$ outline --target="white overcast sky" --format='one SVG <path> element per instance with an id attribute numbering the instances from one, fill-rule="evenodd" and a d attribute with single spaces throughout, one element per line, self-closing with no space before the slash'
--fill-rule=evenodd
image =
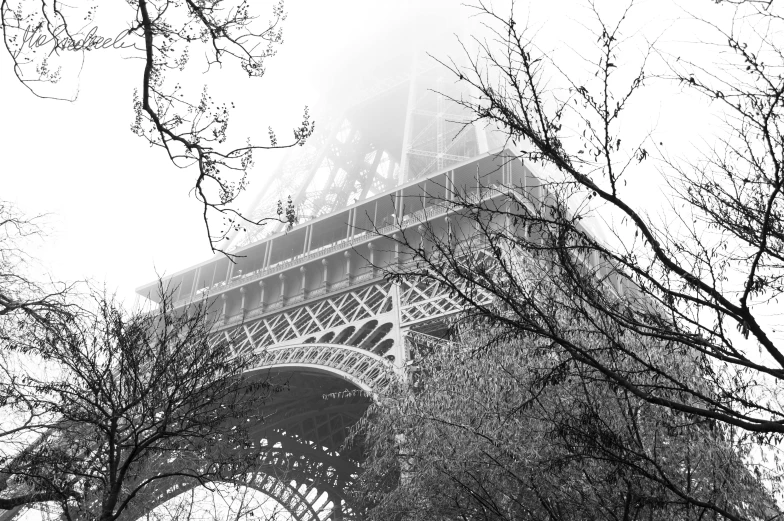
<path id="1" fill-rule="evenodd" d="M 27 214 L 48 213 L 51 231 L 44 245 L 34 253 L 55 278 L 69 280 L 90 278 L 128 299 L 136 287 L 155 279 L 157 273 L 171 273 L 206 259 L 210 254 L 197 202 L 189 195 L 194 173 L 175 169 L 160 150 L 150 148 L 143 140 L 131 133 L 133 88 L 139 84 L 140 60 L 122 59 L 113 51 L 88 52 L 79 84 L 79 98 L 73 103 L 36 99 L 13 78 L 9 57 L 0 53 L 0 89 L 4 103 L 0 128 L 0 198 L 16 203 Z M 362 51 L 370 44 L 391 47 L 410 45 L 413 36 L 439 26 L 447 26 L 470 13 L 458 1 L 288 0 L 284 44 L 275 58 L 268 63 L 267 77 L 254 81 L 236 109 L 258 121 L 257 135 L 263 138 L 270 123 L 284 136 L 299 120 L 303 104 L 317 105 L 320 89 L 335 62 L 355 63 L 358 71 L 371 56 Z M 575 27 L 589 18 L 585 1 L 550 0 L 518 3 L 518 17 L 529 13 L 547 48 L 578 48 L 586 42 L 574 39 Z M 678 126 L 671 114 L 686 114 L 690 100 L 650 99 L 650 108 L 640 122 L 643 132 L 655 125 L 658 132 L 673 133 Z M 656 35 L 682 13 L 657 1 L 643 0 L 635 10 L 636 24 Z M 258 156 L 249 191 L 270 173 L 278 156 Z M 127 10 L 127 4 L 120 0 L 101 0 L 96 24 L 100 26 L 101 10 Z M 612 9 L 625 4 L 614 0 L 597 0 L 599 8 Z M 226 87 L 212 90 L 218 98 L 231 99 Z M 695 0 L 691 5 L 714 9 L 710 0 Z M 691 35 L 676 32 L 669 37 L 689 39 Z"/>

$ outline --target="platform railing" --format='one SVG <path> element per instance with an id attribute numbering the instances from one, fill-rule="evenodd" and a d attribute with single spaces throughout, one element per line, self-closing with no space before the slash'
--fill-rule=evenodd
<path id="1" fill-rule="evenodd" d="M 196 299 L 200 299 L 235 288 L 313 261 L 373 240 L 379 237 L 388 237 L 404 229 L 419 225 L 443 215 L 457 211 L 464 206 L 477 203 L 507 194 L 505 190 L 495 185 L 492 185 L 481 193 L 473 193 L 463 201 L 447 204 L 430 206 L 403 216 L 397 224 L 391 224 L 372 231 L 368 231 L 352 237 L 340 240 L 307 253 L 299 254 L 291 258 L 276 263 L 270 266 L 232 277 L 230 280 L 218 282 L 210 286 L 196 290 L 196 297 L 184 297 L 174 302 L 175 308 L 185 305 Z"/>

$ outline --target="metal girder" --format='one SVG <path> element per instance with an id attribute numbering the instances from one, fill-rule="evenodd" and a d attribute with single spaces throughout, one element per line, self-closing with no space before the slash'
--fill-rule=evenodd
<path id="1" fill-rule="evenodd" d="M 250 319 L 231 328 L 228 333 L 238 352 L 244 352 L 290 341 L 337 327 L 346 326 L 354 322 L 384 314 L 392 311 L 391 284 L 383 282 L 377 282 L 366 286 L 356 288 L 290 309 L 277 313 L 270 313 L 257 319 Z"/>
<path id="2" fill-rule="evenodd" d="M 311 292 L 291 297 L 266 305 L 246 311 L 243 296 L 241 313 L 217 325 L 210 342 L 230 342 L 236 353 L 258 353 L 257 374 L 290 376 L 290 394 L 273 402 L 264 413 L 267 421 L 251 428 L 251 435 L 265 448 L 252 475 L 244 476 L 245 483 L 273 497 L 299 521 L 323 521 L 334 515 L 327 507 L 313 508 L 313 493 L 322 498 L 325 493 L 341 507 L 334 517 L 352 513 L 343 491 L 358 471 L 362 451 L 345 445 L 371 397 L 385 390 L 397 373 L 387 358 L 390 352 L 405 355 L 401 341 L 413 342 L 406 334 L 410 329 L 464 310 L 464 304 L 438 283 L 410 280 L 394 286 L 373 271 L 367 279 L 365 274 L 336 281 Z M 346 111 L 334 124 L 288 156 L 253 205 L 250 214 L 255 220 L 274 210 L 275 202 L 291 195 L 295 204 L 308 209 L 309 217 L 336 211 L 347 204 L 351 190 L 361 199 L 391 189 L 397 184 L 429 172 L 433 168 L 470 159 L 454 148 L 462 144 L 469 155 L 480 132 L 477 126 L 463 127 L 472 121 L 446 96 L 417 88 L 421 69 L 414 65 L 409 73 L 378 82 L 358 98 L 363 110 L 372 108 L 370 101 L 410 81 L 403 135 L 395 137 L 397 150 L 389 150 L 392 139 L 386 134 L 368 132 L 387 123 Z M 185 491 L 183 481 L 161 482 L 145 505 L 147 509 Z M 232 240 L 232 247 L 259 240 L 275 228 L 253 230 Z M 422 220 L 439 217 L 445 212 L 421 209 Z M 439 340 L 419 334 L 413 341 L 429 346 Z M 0 513 L 0 521 L 10 521 L 16 513 Z M 324 176 L 324 186 L 314 186 L 314 180 Z M 225 291 L 232 290 L 230 273 Z M 400 371 L 406 360 L 395 360 Z M 367 325 L 368 329 L 360 339 L 359 332 Z M 323 395 L 339 395 L 329 401 Z M 395 158 L 399 159 L 399 170 L 395 170 Z M 374 141 L 373 134 L 386 142 Z M 375 107 L 380 115 L 385 107 Z M 247 284 L 239 277 L 236 284 Z"/>
<path id="3" fill-rule="evenodd" d="M 391 382 L 395 373 L 394 368 L 390 362 L 375 354 L 356 347 L 333 344 L 322 344 L 310 343 L 277 347 L 262 351 L 258 369 L 271 369 L 287 367 L 296 367 L 309 368 L 336 373 L 349 380 L 362 389 L 369 392 L 383 392 Z"/>
<path id="4" fill-rule="evenodd" d="M 431 152 L 431 151 L 415 149 L 411 148 L 408 152 L 412 154 L 424 157 L 432 158 L 436 159 L 441 158 L 451 160 L 456 162 L 461 161 L 468 159 L 467 156 L 463 156 L 445 153 Z"/>

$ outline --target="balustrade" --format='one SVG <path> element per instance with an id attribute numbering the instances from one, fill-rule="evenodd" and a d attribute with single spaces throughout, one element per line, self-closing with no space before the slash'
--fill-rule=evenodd
<path id="1" fill-rule="evenodd" d="M 225 291 L 248 283 L 330 255 L 372 240 L 378 237 L 391 236 L 402 228 L 406 228 L 423 223 L 445 214 L 455 211 L 466 204 L 477 204 L 482 201 L 508 194 L 509 190 L 492 185 L 481 193 L 475 193 L 468 196 L 463 204 L 454 203 L 433 205 L 401 217 L 399 224 L 390 224 L 374 231 L 364 231 L 352 237 L 341 239 L 335 242 L 279 262 L 269 266 L 246 273 L 240 272 L 227 281 L 221 281 L 196 291 L 196 297 L 203 298 L 212 291 Z M 345 280 L 332 284 L 332 290 L 341 289 L 349 285 Z M 179 307 L 191 301 L 191 297 L 186 297 L 176 301 L 175 306 Z"/>

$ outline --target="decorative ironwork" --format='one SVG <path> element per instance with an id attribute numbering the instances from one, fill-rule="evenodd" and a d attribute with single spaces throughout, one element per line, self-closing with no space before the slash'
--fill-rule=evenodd
<path id="1" fill-rule="evenodd" d="M 466 304 L 441 284 L 431 280 L 404 280 L 401 284 L 401 302 L 400 307 L 401 325 L 410 326 L 420 322 L 434 320 L 458 313 L 465 309 Z M 480 304 L 490 302 L 490 296 L 485 293 L 478 293 L 476 300 Z"/>
<path id="2" fill-rule="evenodd" d="M 391 291 L 391 284 L 380 281 L 350 291 L 268 315 L 254 321 L 250 319 L 245 323 L 241 323 L 216 333 L 215 341 L 224 340 L 231 342 L 238 353 L 262 348 L 302 338 L 306 336 L 388 313 L 393 310 Z"/>
<path id="3" fill-rule="evenodd" d="M 394 368 L 390 362 L 375 354 L 356 347 L 333 344 L 315 344 L 311 343 L 278 347 L 264 350 L 258 368 L 263 369 L 296 366 L 322 368 L 336 372 L 350 380 L 365 390 L 380 393 L 386 389 L 394 376 Z"/>
<path id="4" fill-rule="evenodd" d="M 513 177 L 525 170 L 520 163 L 514 173 L 510 161 L 496 164 L 490 154 L 493 136 L 463 114 L 437 74 L 414 63 L 409 73 L 392 72 L 372 83 L 353 99 L 361 101 L 343 112 L 304 146 L 288 156 L 260 194 L 249 214 L 255 219 L 273 214 L 276 202 L 292 197 L 301 226 L 288 227 L 283 223 L 245 231 L 232 240 L 231 248 L 243 247 L 244 265 L 235 267 L 224 260 L 213 260 L 168 280 L 177 290 L 177 307 L 185 308 L 195 302 L 219 296 L 211 310 L 218 318 L 212 337 L 213 342 L 229 342 L 236 353 L 257 353 L 260 358 L 255 370 L 288 375 L 297 382 L 289 402 L 278 402 L 251 434 L 265 448 L 254 473 L 242 482 L 277 500 L 298 521 L 349 519 L 354 515 L 343 491 L 357 473 L 361 452 L 343 445 L 371 397 L 383 392 L 406 369 L 406 349 L 456 347 L 438 338 L 411 329 L 436 330 L 439 321 L 464 310 L 464 304 L 446 288 L 432 281 L 408 280 L 396 285 L 384 280 L 373 264 L 373 254 L 393 254 L 374 246 L 398 234 L 418 233 L 410 228 L 432 221 L 444 222 L 444 216 L 480 201 L 506 195 Z M 454 186 L 456 173 L 481 166 L 501 171 L 501 182 L 467 194 L 460 207 L 445 200 L 430 205 L 426 188 L 418 193 L 419 179 L 444 178 L 443 186 Z M 150 508 L 183 492 L 188 485 L 173 481 L 160 484 L 147 503 Z M 486 246 L 469 238 L 460 243 L 471 260 Z M 324 393 L 365 393 L 358 397 L 324 400 Z M 361 226 L 366 199 L 378 214 Z M 395 245 L 392 266 L 406 266 Z M 0 513 L 0 521 L 10 520 L 17 513 Z M 389 106 L 401 107 L 398 114 L 390 114 Z M 524 191 L 529 175 L 522 173 Z"/>

